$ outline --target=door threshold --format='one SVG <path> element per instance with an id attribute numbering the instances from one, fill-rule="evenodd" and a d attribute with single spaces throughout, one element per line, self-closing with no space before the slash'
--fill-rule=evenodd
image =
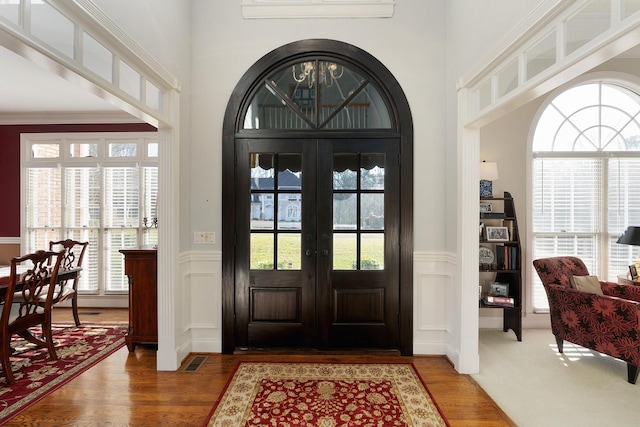
<path id="1" fill-rule="evenodd" d="M 240 355 L 264 354 L 275 355 L 362 355 L 391 356 L 401 356 L 401 351 L 394 349 L 331 349 L 327 350 L 313 349 L 270 348 L 251 348 L 241 347 L 234 350 L 233 355 Z"/>

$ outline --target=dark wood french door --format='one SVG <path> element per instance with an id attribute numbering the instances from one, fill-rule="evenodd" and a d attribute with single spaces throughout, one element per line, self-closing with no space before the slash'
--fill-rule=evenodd
<path id="1" fill-rule="evenodd" d="M 235 348 L 376 349 L 400 349 L 400 283 L 399 262 L 400 209 L 399 140 L 395 139 L 236 139 L 235 199 L 236 211 L 235 234 Z"/>
<path id="2" fill-rule="evenodd" d="M 355 46 L 332 40 L 315 39 L 299 41 L 277 48 L 256 62 L 242 77 L 229 100 L 223 125 L 222 200 L 222 285 L 223 353 L 231 353 L 241 348 L 396 349 L 407 356 L 413 353 L 413 126 L 408 102 L 397 80 L 381 62 Z"/>

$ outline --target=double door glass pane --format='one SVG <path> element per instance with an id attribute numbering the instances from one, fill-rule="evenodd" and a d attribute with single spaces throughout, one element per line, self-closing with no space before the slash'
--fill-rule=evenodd
<path id="1" fill-rule="evenodd" d="M 250 269 L 300 270 L 301 266 L 302 187 L 302 157 L 300 153 L 251 153 L 250 231 L 250 244 L 251 248 Z"/>
<path id="2" fill-rule="evenodd" d="M 385 155 L 381 153 L 333 153 L 333 270 L 373 270 L 384 269 L 384 195 L 385 173 Z"/>
<path id="3" fill-rule="evenodd" d="M 250 153 L 250 269 L 255 270 L 300 270 L 303 256 L 308 255 L 303 248 L 303 215 L 316 216 L 326 208 L 325 203 L 330 202 L 332 215 L 332 270 L 384 270 L 385 226 L 385 169 L 386 155 L 382 153 L 334 153 L 332 158 L 323 160 L 332 162 L 332 177 L 317 177 L 317 185 L 331 185 L 331 200 L 316 200 L 316 212 L 303 213 L 303 196 L 308 189 L 303 189 L 303 162 L 301 153 Z M 315 243 L 304 242 L 306 246 L 315 247 Z M 321 230 L 319 234 L 327 233 Z"/>

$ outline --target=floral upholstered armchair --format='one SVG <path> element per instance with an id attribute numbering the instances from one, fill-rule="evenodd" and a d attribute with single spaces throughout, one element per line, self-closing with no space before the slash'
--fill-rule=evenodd
<path id="1" fill-rule="evenodd" d="M 621 284 L 597 280 L 594 276 L 589 277 L 589 272 L 580 258 L 566 256 L 541 259 L 532 261 L 546 291 L 549 303 L 552 329 L 560 352 L 563 351 L 563 340 L 603 353 L 626 362 L 629 383 L 635 384 L 638 376 L 640 363 L 640 286 Z M 589 279 L 597 284 L 589 291 L 577 289 L 581 287 L 575 282 Z"/>

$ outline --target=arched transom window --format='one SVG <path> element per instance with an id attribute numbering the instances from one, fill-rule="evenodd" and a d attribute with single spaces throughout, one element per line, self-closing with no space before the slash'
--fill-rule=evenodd
<path id="1" fill-rule="evenodd" d="M 288 129 L 305 130 L 328 129 L 390 129 L 392 125 L 391 117 L 384 99 L 374 84 L 360 71 L 345 63 L 338 62 L 334 59 L 312 57 L 286 64 L 267 76 L 257 90 L 246 110 L 243 129 Z"/>
<path id="2" fill-rule="evenodd" d="M 628 225 L 640 225 L 640 95 L 620 85 L 599 81 L 572 87 L 554 98 L 545 108 L 536 126 L 532 146 L 532 259 L 560 255 L 572 255 L 580 257 L 586 264 L 591 274 L 603 280 L 617 281 L 617 275 L 625 274 L 638 255 L 639 248 L 618 244 L 617 240 Z M 533 310 L 541 311 L 548 310 L 546 295 L 538 277 L 533 275 Z"/>

